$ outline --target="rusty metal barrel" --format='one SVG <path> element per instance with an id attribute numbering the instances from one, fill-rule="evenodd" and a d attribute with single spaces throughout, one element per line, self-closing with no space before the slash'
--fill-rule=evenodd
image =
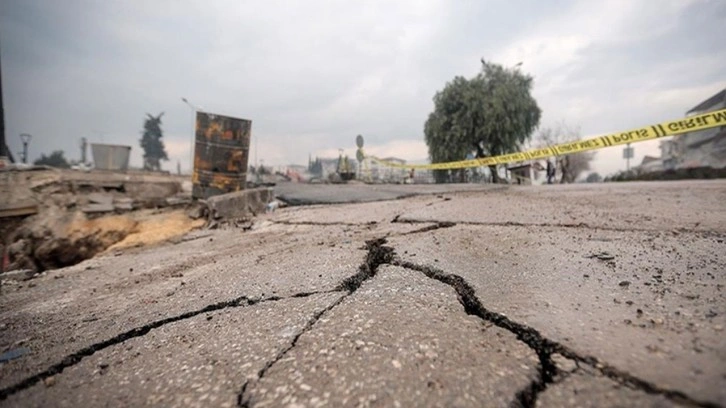
<path id="1" fill-rule="evenodd" d="M 194 167 L 192 178 L 193 185 L 192 194 L 194 198 L 206 199 L 212 196 L 245 189 L 251 133 L 251 120 L 236 118 L 204 112 L 197 112 L 196 120 Z"/>

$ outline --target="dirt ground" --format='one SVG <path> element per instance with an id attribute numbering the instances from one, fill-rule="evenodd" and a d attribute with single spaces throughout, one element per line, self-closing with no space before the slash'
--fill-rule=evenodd
<path id="1" fill-rule="evenodd" d="M 129 231 L 125 238 L 109 247 L 106 252 L 127 248 L 134 247 L 148 246 L 167 241 L 174 238 L 180 237 L 195 229 L 203 227 L 205 223 L 205 219 L 200 219 L 194 220 L 189 218 L 185 210 L 175 210 L 168 212 L 142 214 L 138 215 L 135 224 Z"/>

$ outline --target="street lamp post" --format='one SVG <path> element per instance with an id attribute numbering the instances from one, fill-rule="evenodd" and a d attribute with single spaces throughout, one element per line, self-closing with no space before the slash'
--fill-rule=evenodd
<path id="1" fill-rule="evenodd" d="M 630 172 L 630 161 L 634 156 L 634 149 L 632 148 L 630 143 L 628 143 L 624 149 L 623 151 L 623 155 L 626 160 L 626 171 Z"/>
<path id="2" fill-rule="evenodd" d="M 626 171 L 630 172 L 630 158 L 632 157 L 632 153 L 628 153 L 626 163 Z M 629 148 L 630 150 L 630 143 L 629 143 L 626 145 L 628 150 Z"/>
<path id="3" fill-rule="evenodd" d="M 33 136 L 27 133 L 23 133 L 19 135 L 23 144 L 23 153 L 22 162 L 27 165 L 28 153 L 28 145 L 32 137 Z"/>
<path id="4" fill-rule="evenodd" d="M 190 158 L 190 167 L 192 174 L 194 167 L 194 161 L 195 139 L 196 127 L 195 125 L 196 117 L 196 112 L 202 110 L 202 108 L 196 106 L 191 103 L 184 97 L 180 98 L 186 105 L 190 107 L 191 111 L 191 121 L 192 133 L 191 137 Z"/>

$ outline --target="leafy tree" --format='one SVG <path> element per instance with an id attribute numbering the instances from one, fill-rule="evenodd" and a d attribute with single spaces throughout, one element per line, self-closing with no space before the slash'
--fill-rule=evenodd
<path id="1" fill-rule="evenodd" d="M 155 117 L 147 112 L 147 118 L 144 123 L 144 127 L 140 144 L 144 152 L 144 170 L 161 171 L 160 160 L 168 160 L 168 156 L 164 144 L 162 140 L 163 134 L 161 127 L 161 118 L 164 112 Z"/>
<path id="2" fill-rule="evenodd" d="M 64 168 L 70 168 L 70 165 L 64 156 L 64 152 L 61 150 L 57 150 L 52 152 L 49 156 L 42 154 L 41 157 L 34 162 L 35 165 L 45 165 L 53 167 Z"/>
<path id="3" fill-rule="evenodd" d="M 590 169 L 590 164 L 597 152 L 585 151 L 556 157 L 556 163 L 561 172 L 561 178 L 560 183 L 573 183 L 581 174 Z M 562 122 L 553 128 L 545 128 L 540 130 L 536 137 L 538 143 L 540 147 L 547 147 L 558 144 L 575 141 L 581 139 L 581 134 L 578 128 L 573 128 Z"/>
<path id="4" fill-rule="evenodd" d="M 586 182 L 591 183 L 598 183 L 603 181 L 603 178 L 596 172 L 591 172 L 586 178 Z"/>
<path id="5" fill-rule="evenodd" d="M 434 96 L 435 107 L 424 126 L 425 140 L 428 146 L 430 159 L 435 163 L 465 159 L 468 153 L 475 151 L 478 158 L 516 152 L 530 138 L 532 133 L 539 123 L 541 111 L 530 93 L 534 78 L 521 72 L 518 67 L 508 68 L 482 60 L 482 71 L 470 80 L 458 75 Z M 500 181 L 495 166 L 490 166 L 494 183 Z M 442 173 L 438 172 L 436 181 L 441 181 Z"/>

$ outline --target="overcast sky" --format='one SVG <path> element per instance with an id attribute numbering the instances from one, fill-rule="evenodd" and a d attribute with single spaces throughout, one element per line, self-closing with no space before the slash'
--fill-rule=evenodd
<path id="1" fill-rule="evenodd" d="M 308 155 L 335 156 L 339 147 L 354 155 L 354 136 L 364 134 L 368 153 L 418 160 L 427 158 L 422 125 L 433 107 L 432 96 L 456 75 L 474 76 L 480 68 L 480 58 L 510 66 L 522 61 L 522 69 L 535 77 L 534 94 L 543 112 L 541 128 L 563 121 L 590 137 L 680 117 L 690 108 L 726 87 L 726 0 L 566 0 L 490 1 L 418 0 L 396 1 L 324 1 L 156 0 L 152 1 L 4 0 L 0 4 L 0 38 L 7 139 L 12 152 L 20 151 L 19 133 L 31 133 L 30 159 L 55 149 L 65 149 L 67 157 L 78 159 L 80 137 L 96 142 L 132 145 L 132 165 L 141 166 L 140 134 L 145 114 L 163 112 L 164 138 L 171 160 L 162 167 L 175 171 L 177 159 L 185 170 L 189 167 L 192 115 L 181 97 L 209 111 L 253 120 L 252 163 L 256 156 L 266 164 L 307 163 Z M 599 151 L 593 167 L 603 175 L 625 168 L 621 146 Z M 659 155 L 658 140 L 634 145 L 638 164 L 645 154 Z"/>

